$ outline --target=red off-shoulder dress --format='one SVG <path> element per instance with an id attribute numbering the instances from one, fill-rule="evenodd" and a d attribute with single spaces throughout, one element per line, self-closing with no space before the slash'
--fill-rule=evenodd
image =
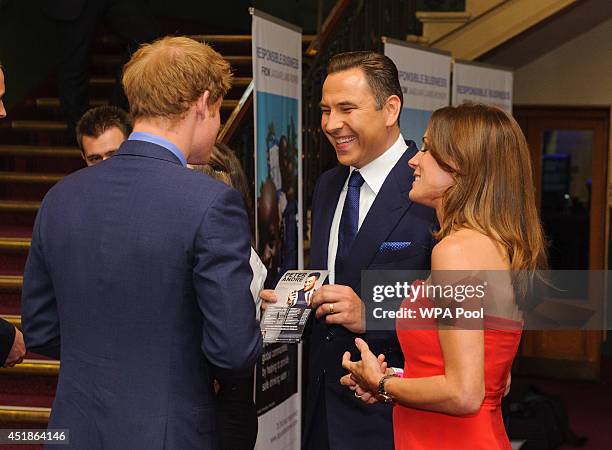
<path id="1" fill-rule="evenodd" d="M 484 342 L 485 398 L 478 412 L 468 416 L 457 416 L 407 407 L 398 404 L 394 406 L 393 419 L 395 446 L 396 450 L 483 450 L 512 449 L 505 431 L 501 413 L 501 402 L 512 363 L 519 345 L 522 329 L 522 322 L 484 315 Z M 405 359 L 404 378 L 418 378 L 442 375 L 446 373 L 435 319 L 423 319 L 417 326 L 413 321 L 406 327 L 406 319 L 397 319 L 397 334 Z M 434 305 L 432 301 L 422 296 L 412 303 L 405 301 L 402 307 L 415 308 Z"/>

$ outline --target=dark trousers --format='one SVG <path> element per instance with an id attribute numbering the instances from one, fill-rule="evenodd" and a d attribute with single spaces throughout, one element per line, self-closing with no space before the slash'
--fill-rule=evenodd
<path id="1" fill-rule="evenodd" d="M 217 408 L 218 432 L 221 450 L 251 450 L 254 448 L 257 436 L 258 426 L 258 422 L 256 410 L 253 400 L 253 388 L 254 378 L 248 379 L 240 379 L 227 383 L 222 383 L 217 398 Z"/>
<path id="2" fill-rule="evenodd" d="M 88 108 L 88 69 L 91 45 L 97 24 L 103 20 L 121 40 L 124 47 L 122 62 L 115 72 L 117 83 L 111 100 L 112 104 L 127 109 L 128 105 L 123 92 L 120 81 L 123 65 L 140 44 L 152 41 L 160 35 L 159 26 L 149 7 L 147 0 L 91 0 L 86 2 L 81 13 L 76 19 L 68 21 L 56 20 L 59 44 L 58 85 L 59 97 L 67 120 L 70 133 L 74 134 L 74 127 L 82 115 Z"/>
<path id="3" fill-rule="evenodd" d="M 302 450 L 330 450 L 328 431 L 327 412 L 325 398 L 325 387 L 323 382 L 318 387 L 318 393 L 314 400 L 313 404 L 305 404 L 308 409 L 308 416 L 312 417 L 312 421 L 309 425 L 309 428 L 304 430 L 304 435 L 302 445 Z"/>

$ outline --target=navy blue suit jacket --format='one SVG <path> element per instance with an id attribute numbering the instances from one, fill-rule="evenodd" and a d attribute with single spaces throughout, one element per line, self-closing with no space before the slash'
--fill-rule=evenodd
<path id="1" fill-rule="evenodd" d="M 249 286 L 253 275 L 249 266 L 250 234 L 246 211 L 239 193 L 203 174 L 183 167 L 174 155 L 160 146 L 140 141 L 126 141 L 112 159 L 70 175 L 51 189 L 43 201 L 34 226 L 31 248 L 25 268 L 22 305 L 24 335 L 28 350 L 61 358 L 60 375 L 49 428 L 70 428 L 70 449 L 217 449 L 212 376 L 223 380 L 239 375 L 250 376 L 262 345 Z"/>
<path id="2" fill-rule="evenodd" d="M 408 160 L 418 151 L 414 142 L 408 141 L 408 148 L 386 178 L 359 231 L 344 264 L 335 272 L 335 283 L 349 286 L 360 296 L 362 270 L 427 270 L 430 266 L 430 259 L 433 242 L 431 232 L 435 223 L 435 212 L 431 209 L 413 203 L 407 198 L 413 182 L 413 171 L 408 165 Z M 383 404 L 367 406 L 353 396 L 352 392 L 340 384 L 339 379 L 347 373 L 340 364 L 344 351 L 351 351 L 353 360 L 360 359 L 354 343 L 355 334 L 340 326 L 328 326 L 321 320 L 314 320 L 310 333 L 307 409 L 305 423 L 304 442 L 308 443 L 310 433 L 319 433 L 313 425 L 316 415 L 322 414 L 320 398 L 324 398 L 329 443 L 332 450 L 343 449 L 351 450 L 364 449 L 393 449 L 393 439 L 391 407 Z M 349 174 L 349 167 L 338 166 L 320 176 L 313 197 L 311 253 L 311 269 L 327 269 L 329 237 L 331 225 L 341 191 Z M 390 367 L 403 367 L 403 357 L 395 332 L 371 331 L 362 336 L 375 354 L 384 353 Z M 393 252 L 380 251 L 383 242 L 411 242 L 410 247 Z"/>

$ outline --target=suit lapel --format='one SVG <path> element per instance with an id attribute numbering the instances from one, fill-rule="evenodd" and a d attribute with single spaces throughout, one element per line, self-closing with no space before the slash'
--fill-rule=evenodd
<path id="1" fill-rule="evenodd" d="M 367 268 L 382 244 L 393 230 L 412 204 L 408 197 L 408 193 L 411 189 L 413 178 L 413 171 L 408 165 L 408 161 L 413 155 L 416 150 L 412 142 L 385 180 L 358 233 L 347 258 L 345 259 L 341 273 L 336 274 L 336 282 L 360 289 L 361 271 Z"/>
<path id="2" fill-rule="evenodd" d="M 314 238 L 311 245 L 317 246 L 316 254 L 320 259 L 313 258 L 312 262 L 314 268 L 327 269 L 329 243 L 331 226 L 340 194 L 348 176 L 349 168 L 345 166 L 337 166 L 331 175 L 327 186 L 321 186 L 320 192 L 318 193 L 316 206 L 319 216 L 312 234 Z M 315 268 L 314 265 L 319 265 Z"/>

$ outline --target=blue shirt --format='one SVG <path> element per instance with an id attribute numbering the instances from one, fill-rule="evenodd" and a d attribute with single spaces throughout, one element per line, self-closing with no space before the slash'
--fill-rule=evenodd
<path id="1" fill-rule="evenodd" d="M 166 149 L 175 155 L 180 161 L 182 165 L 186 167 L 187 161 L 185 155 L 180 151 L 178 147 L 169 141 L 159 136 L 144 132 L 133 132 L 129 135 L 128 140 L 136 140 L 143 141 L 155 144 L 160 146 Z"/>

